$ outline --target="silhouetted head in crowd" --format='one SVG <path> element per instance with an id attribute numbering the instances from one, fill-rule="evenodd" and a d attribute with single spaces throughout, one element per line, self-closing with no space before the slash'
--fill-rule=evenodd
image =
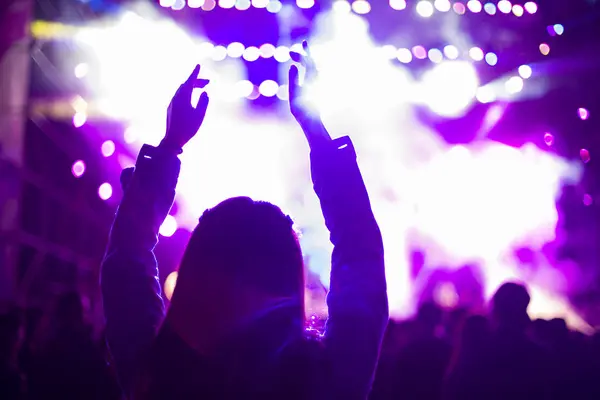
<path id="1" fill-rule="evenodd" d="M 17 311 L 11 311 L 7 313 L 0 315 L 0 366 L 4 366 L 13 360 L 18 350 L 21 337 L 21 322 Z"/>
<path id="2" fill-rule="evenodd" d="M 500 286 L 492 298 L 492 316 L 495 322 L 500 328 L 507 329 L 519 332 L 526 330 L 530 322 L 527 312 L 530 300 L 530 296 L 527 289 L 523 284 L 512 282 L 507 282 Z"/>
<path id="3" fill-rule="evenodd" d="M 421 304 L 417 312 L 416 321 L 418 325 L 419 334 L 435 335 L 437 329 L 440 325 L 442 321 L 443 316 L 443 312 L 441 308 L 436 304 L 432 302 L 427 302 L 422 304 Z"/>
<path id="4" fill-rule="evenodd" d="M 60 296 L 57 301 L 55 311 L 55 319 L 61 328 L 73 328 L 80 327 L 84 322 L 84 311 L 81 298 L 77 292 L 69 292 Z"/>
<path id="5" fill-rule="evenodd" d="M 203 214 L 190 239 L 180 266 L 177 285 L 173 295 L 171 309 L 182 306 L 196 308 L 204 315 L 211 314 L 207 308 L 217 308 L 212 314 L 218 313 L 229 319 L 247 318 L 271 305 L 284 301 L 294 304 L 295 318 L 304 321 L 304 270 L 302 253 L 291 219 L 277 207 L 267 202 L 255 201 L 245 196 L 226 200 Z"/>

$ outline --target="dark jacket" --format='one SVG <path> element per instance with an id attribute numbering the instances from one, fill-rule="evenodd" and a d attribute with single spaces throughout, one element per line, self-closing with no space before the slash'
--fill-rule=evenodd
<path id="1" fill-rule="evenodd" d="M 370 201 L 357 164 L 353 145 L 348 137 L 342 137 L 311 151 L 311 167 L 314 189 L 320 200 L 325 220 L 334 248 L 332 258 L 330 291 L 327 300 L 329 315 L 322 343 L 323 353 L 329 367 L 326 385 L 329 398 L 365 399 L 370 390 L 383 335 L 388 319 L 388 311 L 382 238 L 370 206 Z M 180 168 L 180 161 L 176 156 L 157 148 L 145 145 L 141 150 L 130 182 L 127 186 L 112 229 L 101 275 L 107 338 L 121 382 L 126 392 L 131 393 L 133 384 L 148 353 L 156 353 L 162 337 L 174 334 L 165 329 L 156 337 L 165 313 L 153 249 L 157 243 L 158 231 L 172 204 Z M 259 356 L 264 360 L 274 359 L 276 355 L 271 353 L 281 349 L 272 349 Z M 192 350 L 184 347 L 178 352 L 193 354 Z M 271 310 L 265 310 L 260 318 L 270 315 Z"/>

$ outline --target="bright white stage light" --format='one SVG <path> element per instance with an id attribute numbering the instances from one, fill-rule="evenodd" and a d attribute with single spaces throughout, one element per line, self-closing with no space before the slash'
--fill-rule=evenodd
<path id="1" fill-rule="evenodd" d="M 434 12 L 434 8 L 431 2 L 430 2 L 426 0 L 422 0 L 417 3 L 416 10 L 419 15 L 425 18 L 431 17 L 432 16 Z"/>
<path id="2" fill-rule="evenodd" d="M 479 80 L 473 65 L 467 62 L 449 61 L 438 65 L 426 73 L 423 77 L 423 88 L 425 96 L 425 101 L 432 111 L 439 115 L 447 117 L 456 117 L 465 113 L 467 108 L 472 102 L 479 86 Z"/>

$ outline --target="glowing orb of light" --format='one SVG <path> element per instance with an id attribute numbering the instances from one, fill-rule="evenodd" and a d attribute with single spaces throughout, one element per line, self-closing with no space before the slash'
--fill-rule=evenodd
<path id="1" fill-rule="evenodd" d="M 432 16 L 434 12 L 434 7 L 432 3 L 428 1 L 424 0 L 423 0 L 418 3 L 417 2 L 416 10 L 417 12 L 421 17 L 428 18 Z"/>
<path id="2" fill-rule="evenodd" d="M 170 301 L 171 299 L 176 286 L 178 276 L 178 272 L 176 271 L 172 271 L 167 277 L 164 284 L 164 293 L 167 299 Z"/>
<path id="3" fill-rule="evenodd" d="M 77 178 L 82 177 L 85 172 L 86 167 L 84 162 L 81 160 L 77 160 L 72 166 L 72 174 Z"/>
<path id="4" fill-rule="evenodd" d="M 170 237 L 177 231 L 178 225 L 176 220 L 172 215 L 168 215 L 163 223 L 160 227 L 159 231 L 160 235 L 166 237 Z"/>
<path id="5" fill-rule="evenodd" d="M 108 157 L 112 156 L 115 152 L 115 144 L 112 140 L 108 140 L 104 142 L 103 142 L 101 146 L 101 152 L 104 157 Z"/>
<path id="6" fill-rule="evenodd" d="M 112 186 L 108 183 L 104 183 L 99 186 L 98 191 L 98 196 L 103 200 L 107 200 L 111 198 L 113 193 L 113 190 Z"/>
<path id="7" fill-rule="evenodd" d="M 469 62 L 451 61 L 441 63 L 426 73 L 423 77 L 423 86 L 426 103 L 432 111 L 441 116 L 448 117 L 457 117 L 464 114 L 467 108 L 472 102 L 476 94 L 479 84 L 479 80 L 474 67 Z"/>

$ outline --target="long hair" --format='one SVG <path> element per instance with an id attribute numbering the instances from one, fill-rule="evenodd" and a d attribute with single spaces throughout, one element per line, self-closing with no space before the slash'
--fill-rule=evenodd
<path id="1" fill-rule="evenodd" d="M 255 201 L 247 197 L 229 198 L 203 214 L 190 239 L 180 266 L 178 280 L 182 281 L 204 275 L 216 270 L 227 275 L 229 279 L 251 286 L 270 296 L 293 299 L 297 303 L 304 319 L 304 268 L 301 248 L 290 217 L 286 215 L 276 206 L 267 202 Z"/>

